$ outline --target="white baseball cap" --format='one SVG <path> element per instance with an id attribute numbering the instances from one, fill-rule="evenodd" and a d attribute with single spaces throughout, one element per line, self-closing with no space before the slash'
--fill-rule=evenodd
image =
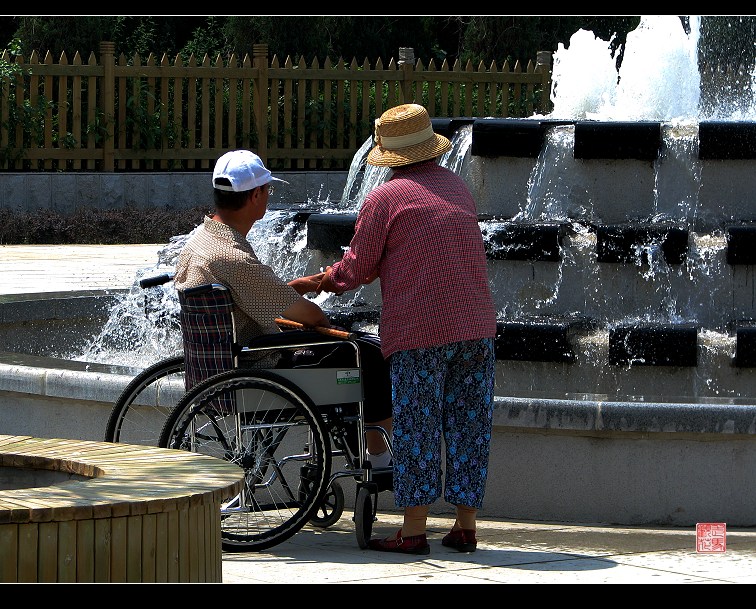
<path id="1" fill-rule="evenodd" d="M 213 174 L 213 187 L 219 190 L 239 192 L 251 190 L 273 181 L 289 184 L 284 180 L 272 176 L 270 171 L 265 167 L 259 156 L 248 150 L 235 150 L 223 154 L 216 162 Z M 225 178 L 230 181 L 231 186 L 216 183 L 216 178 Z"/>

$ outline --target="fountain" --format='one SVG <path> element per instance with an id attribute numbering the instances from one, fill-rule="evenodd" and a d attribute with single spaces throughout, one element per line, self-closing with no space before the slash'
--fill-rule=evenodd
<path id="1" fill-rule="evenodd" d="M 756 526 L 756 300 L 754 290 L 756 218 L 751 210 L 755 185 L 756 128 L 753 100 L 702 113 L 696 50 L 700 20 L 692 16 L 687 34 L 676 16 L 643 17 L 637 30 L 629 34 L 619 75 L 607 42 L 581 30 L 554 54 L 552 114 L 521 119 L 466 117 L 433 120 L 435 129 L 451 138 L 454 148 L 440 161 L 465 178 L 478 202 L 480 227 L 486 243 L 491 286 L 498 308 L 497 393 L 492 454 L 498 476 L 489 481 L 485 512 L 501 517 L 580 522 L 687 525 L 718 520 L 734 526 Z M 364 165 L 370 140 L 356 152 L 341 202 L 273 208 L 249 235 L 259 255 L 286 276 L 314 273 L 338 258 L 348 245 L 359 205 L 368 190 L 387 178 L 387 170 Z M 171 287 L 152 290 L 148 299 L 137 287 L 116 302 L 104 331 L 74 358 L 91 366 L 143 366 L 178 350 Z M 342 296 L 322 295 L 316 299 L 341 326 L 375 327 L 380 303 L 380 286 L 372 285 Z M 166 246 L 157 265 L 142 275 L 169 269 L 187 236 L 179 236 Z M 97 391 L 104 396 L 115 375 L 102 370 Z"/>

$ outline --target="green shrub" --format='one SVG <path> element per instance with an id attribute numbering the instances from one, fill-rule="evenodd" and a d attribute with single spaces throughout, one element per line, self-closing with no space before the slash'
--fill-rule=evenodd
<path id="1" fill-rule="evenodd" d="M 45 209 L 22 213 L 0 207 L 0 244 L 6 245 L 21 244 L 136 244 L 168 243 L 171 237 L 187 234 L 199 224 L 208 210 L 204 207 L 197 207 L 186 210 L 167 208 L 144 209 L 131 207 L 116 209 L 79 209 L 75 213 L 64 215 L 54 211 Z"/>

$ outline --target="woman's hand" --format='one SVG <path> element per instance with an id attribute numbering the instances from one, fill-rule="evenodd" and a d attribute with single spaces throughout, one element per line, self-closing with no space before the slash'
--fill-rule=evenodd
<path id="1" fill-rule="evenodd" d="M 328 266 L 324 272 L 316 292 L 319 295 L 322 291 L 334 293 L 337 295 L 341 295 L 344 292 L 339 292 L 333 283 L 332 278 L 331 280 L 332 267 Z"/>
<path id="2" fill-rule="evenodd" d="M 303 296 L 308 293 L 319 293 L 319 286 L 321 285 L 325 272 L 321 272 L 313 275 L 300 277 L 289 281 L 288 284 L 296 290 L 299 294 Z"/>

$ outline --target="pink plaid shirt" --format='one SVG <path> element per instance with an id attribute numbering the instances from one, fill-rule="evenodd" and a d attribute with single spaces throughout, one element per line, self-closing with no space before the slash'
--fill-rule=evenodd
<path id="1" fill-rule="evenodd" d="M 496 314 L 488 279 L 486 257 L 474 200 L 463 179 L 433 160 L 402 168 L 394 168 L 392 178 L 369 192 L 358 214 L 353 238 L 341 261 L 333 264 L 332 279 L 339 291 L 353 290 L 376 272 L 381 282 L 382 306 L 380 325 L 381 346 L 384 358 L 396 351 L 432 347 L 459 341 L 494 337 L 496 332 Z"/>

